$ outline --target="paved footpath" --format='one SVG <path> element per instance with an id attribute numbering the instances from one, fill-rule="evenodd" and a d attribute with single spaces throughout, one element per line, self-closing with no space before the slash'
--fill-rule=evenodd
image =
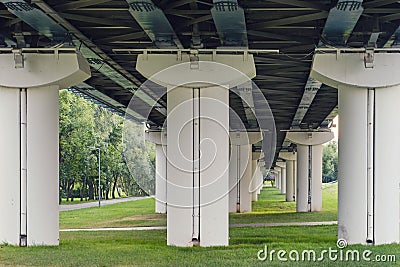
<path id="1" fill-rule="evenodd" d="M 244 227 L 266 227 L 289 226 L 306 226 L 329 225 L 336 225 L 338 221 L 326 221 L 324 222 L 298 222 L 276 223 L 265 223 L 243 224 L 234 224 L 230 225 L 231 228 Z M 157 230 L 165 230 L 167 226 L 156 226 L 154 227 L 136 227 L 114 228 L 101 228 L 79 229 L 61 229 L 60 232 L 66 232 L 89 231 L 134 231 Z"/>
<path id="2" fill-rule="evenodd" d="M 59 211 L 75 210 L 80 209 L 93 207 L 97 207 L 98 205 L 98 201 L 94 201 L 96 202 L 88 202 L 76 204 L 59 205 Z M 138 200 L 149 198 L 151 197 L 129 197 L 127 198 L 112 199 L 106 200 L 101 200 L 101 206 L 109 205 L 119 203 Z"/>

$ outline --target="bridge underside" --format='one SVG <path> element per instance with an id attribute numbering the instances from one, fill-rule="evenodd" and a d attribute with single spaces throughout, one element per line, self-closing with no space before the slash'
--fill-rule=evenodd
<path id="1" fill-rule="evenodd" d="M 177 105 L 167 93 L 168 84 L 161 83 L 139 89 L 149 76 L 137 68 L 143 64 L 140 59 L 174 54 L 180 61 L 184 58 L 196 67 L 200 57 L 212 58 L 217 54 L 243 56 L 243 61 L 254 60 L 255 75 L 247 74 L 258 87 L 263 99 L 268 100 L 268 105 L 260 105 L 253 86 L 248 84 L 236 89 L 231 88 L 222 99 L 234 112 L 248 134 L 261 132 L 264 139 L 273 140 L 272 149 L 259 140 L 236 144 L 236 166 L 236 171 L 243 167 L 240 157 L 247 159 L 246 172 L 248 192 L 241 198 L 241 185 L 236 185 L 237 193 L 224 198 L 223 208 L 211 210 L 210 214 L 235 210 L 235 197 L 238 211 L 248 210 L 249 200 L 257 198 L 258 182 L 250 182 L 249 176 L 261 178 L 260 170 L 272 168 L 279 179 L 278 185 L 289 201 L 296 199 L 298 212 L 320 211 L 320 183 L 321 144 L 331 139 L 329 128 L 340 107 L 345 118 L 343 136 L 341 161 L 342 197 L 339 201 L 339 234 L 354 243 L 374 242 L 379 243 L 398 242 L 399 227 L 374 218 L 378 216 L 389 217 L 398 222 L 398 212 L 390 214 L 382 211 L 386 198 L 384 192 L 393 197 L 393 208 L 398 211 L 398 199 L 393 188 L 397 188 L 398 177 L 390 178 L 387 186 L 376 186 L 388 173 L 382 170 L 391 169 L 397 158 L 387 147 L 376 149 L 374 141 L 390 146 L 387 142 L 391 126 L 382 122 L 383 115 L 397 115 L 396 105 L 391 97 L 396 98 L 397 80 L 391 78 L 398 76 L 395 59 L 386 58 L 388 53 L 398 54 L 398 50 L 380 51 L 381 48 L 396 48 L 400 40 L 400 3 L 392 0 L 344 1 L 268 0 L 264 1 L 212 0 L 124 0 L 46 1 L 0 0 L 0 56 L 13 58 L 3 71 L 7 75 L 0 76 L 0 88 L 13 88 L 18 91 L 19 101 L 23 101 L 26 88 L 31 88 L 52 86 L 56 89 L 66 87 L 137 122 L 145 122 L 151 132 L 161 131 L 172 106 Z M 30 70 L 29 60 L 65 47 L 76 49 L 85 59 L 77 60 L 77 68 L 88 74 L 90 65 L 91 77 L 83 82 L 83 75 L 71 79 L 74 75 L 48 74 L 60 79 L 47 84 L 41 79 L 35 84 L 20 84 L 8 80 L 9 71 L 16 78 L 19 70 Z M 267 135 L 273 131 L 265 128 L 254 118 L 269 107 L 273 115 L 276 137 L 272 139 Z M 356 167 L 345 161 L 348 155 L 355 155 L 354 150 L 364 155 L 356 165 L 364 170 L 359 179 L 353 177 Z M 368 207 L 355 218 L 345 212 L 349 199 L 355 204 L 348 208 L 356 213 L 362 205 Z M 365 196 L 364 200 L 353 199 L 351 190 L 357 186 L 354 181 L 362 183 L 359 194 Z M 25 161 L 24 143 L 20 139 L 20 154 L 15 156 L 22 166 Z M 192 130 L 192 152 L 198 150 L 202 143 L 194 137 L 195 125 Z M 227 244 L 227 231 L 219 241 L 207 240 L 206 245 Z M 350 130 L 362 117 L 366 122 L 357 128 L 357 136 Z M 227 123 L 228 119 L 224 117 L 221 123 L 230 131 L 237 126 Z M 49 241 L 38 239 L 38 243 L 57 244 L 54 234 Z M 26 236 L 26 225 L 20 224 L 19 238 Z M 358 104 L 354 115 L 347 99 L 351 99 Z M 222 140 L 215 145 L 227 153 L 227 145 Z M 385 163 L 376 157 L 383 157 L 388 152 L 392 158 Z M 224 187 L 233 180 L 224 173 Z M 22 121 L 18 127 L 18 133 L 25 133 Z M 15 194 L 25 194 L 24 188 L 16 188 Z M 395 240 L 388 235 L 389 230 L 398 234 Z M 133 96 L 137 98 L 133 107 L 128 106 Z M 180 238 L 174 235 L 171 239 L 182 245 Z M 200 136 L 219 134 L 199 131 Z M 19 180 L 22 184 L 27 178 L 20 173 Z M 186 98 L 196 104 L 197 98 L 192 96 Z M 160 177 L 172 171 L 168 166 Z M 365 226 L 362 231 L 356 230 L 359 223 Z M 206 91 L 217 99 L 222 96 Z M 158 183 L 164 192 L 168 186 Z M 216 224 L 217 228 L 226 230 L 224 225 Z M 358 56 L 359 62 L 354 63 L 354 53 Z M 22 203 L 20 214 L 26 214 Z M 162 204 L 159 211 L 164 212 L 166 208 Z M 200 228 L 207 223 L 201 224 L 202 217 L 198 222 Z M 384 108 L 383 99 L 390 103 Z M 323 63 L 315 65 L 318 57 Z M 173 126 L 182 123 L 178 118 Z M 394 66 L 391 70 L 381 66 Z M 13 110 L 14 115 L 22 110 Z M 358 89 L 364 90 L 357 96 Z M 220 108 L 222 113 L 229 109 Z M 177 144 L 168 139 L 172 146 Z M 195 213 L 187 216 L 197 217 Z"/>

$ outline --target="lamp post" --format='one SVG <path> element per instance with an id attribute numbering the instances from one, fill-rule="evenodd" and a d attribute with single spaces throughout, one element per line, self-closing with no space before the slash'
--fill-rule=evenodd
<path id="1" fill-rule="evenodd" d="M 101 166 L 100 155 L 100 148 L 92 148 L 98 151 L 98 205 L 100 208 L 101 204 L 101 174 L 100 170 Z"/>

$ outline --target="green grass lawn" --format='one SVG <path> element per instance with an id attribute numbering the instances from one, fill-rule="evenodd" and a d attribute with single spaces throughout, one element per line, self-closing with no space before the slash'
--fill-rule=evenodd
<path id="1" fill-rule="evenodd" d="M 288 253 L 292 250 L 298 250 L 300 254 L 305 250 L 315 249 L 318 258 L 321 251 L 330 247 L 337 250 L 336 243 L 337 226 L 293 226 L 271 227 L 243 227 L 230 229 L 230 247 L 202 248 L 200 247 L 188 248 L 166 247 L 166 230 L 138 231 L 65 232 L 60 232 L 60 247 L 39 247 L 21 248 L 4 245 L 0 246 L 0 266 L 6 265 L 29 266 L 205 266 L 209 267 L 214 266 L 389 266 L 400 265 L 400 245 L 374 246 L 352 246 L 347 249 L 358 249 L 361 254 L 363 250 L 368 249 L 372 251 L 372 260 L 377 254 L 396 255 L 398 263 L 359 262 L 329 261 L 327 257 L 323 262 L 279 262 L 275 255 L 274 260 L 259 261 L 256 254 L 267 245 L 269 250 L 284 250 Z M 143 200 L 122 203 L 96 208 L 90 208 L 81 210 L 60 212 L 60 224 L 62 228 L 109 227 L 165 225 L 165 215 L 154 214 L 154 199 L 145 199 Z M 254 203 L 254 212 L 246 214 L 231 214 L 231 223 L 277 222 L 298 221 L 312 221 L 335 220 L 337 215 L 337 184 L 324 185 L 323 195 L 324 207 L 324 212 L 294 214 L 295 207 L 293 203 L 286 203 L 283 196 L 275 189 L 269 188 L 263 191 L 259 202 Z"/>
<path id="2" fill-rule="evenodd" d="M 8 246 L 0 246 L 0 264 L 27 266 L 393 266 L 394 262 L 385 264 L 372 262 L 368 264 L 364 262 L 349 262 L 341 261 L 331 262 L 327 259 L 322 262 L 278 262 L 275 255 L 274 261 L 259 261 L 256 253 L 267 245 L 269 250 L 284 250 L 288 252 L 295 249 L 299 251 L 314 249 L 317 253 L 317 259 L 321 250 L 330 248 L 336 249 L 336 226 L 316 226 L 310 227 L 300 226 L 294 227 L 287 226 L 283 227 L 237 228 L 230 229 L 230 247 L 198 248 L 188 248 L 166 247 L 166 232 L 161 230 L 145 231 L 123 231 L 61 233 L 61 242 L 59 247 L 42 247 L 20 248 Z M 400 260 L 399 245 L 388 245 L 375 247 L 359 246 L 352 246 L 351 249 L 359 249 L 361 253 L 365 249 L 370 249 L 374 255 L 381 254 L 394 254 Z"/>
<path id="3" fill-rule="evenodd" d="M 100 208 L 96 207 L 78 210 L 60 212 L 60 229 L 73 228 L 123 227 L 146 226 L 166 226 L 166 214 L 154 214 L 154 199 L 145 199 L 143 200 L 127 202 L 104 206 Z M 285 195 L 283 195 L 276 189 L 270 187 L 263 189 L 258 202 L 253 202 L 253 212 L 241 214 L 230 214 L 230 224 L 251 223 L 290 222 L 313 221 L 330 221 L 337 220 L 337 184 L 328 184 L 323 186 L 323 211 L 310 213 L 295 213 L 295 202 L 285 202 Z"/>
<path id="4" fill-rule="evenodd" d="M 60 212 L 60 229 L 73 228 L 88 228 L 111 227 L 121 227 L 144 226 L 161 226 L 166 225 L 166 214 L 154 214 L 155 199 L 149 198 L 147 199 L 120 203 L 99 207 L 101 208 L 96 207 L 76 210 Z"/>
<path id="5" fill-rule="evenodd" d="M 338 191 L 337 183 L 332 184 L 323 184 L 323 209 L 321 212 L 303 213 L 296 213 L 296 206 L 295 202 L 285 202 L 285 195 L 281 194 L 276 188 L 268 187 L 261 191 L 261 195 L 259 197 L 259 201 L 253 203 L 253 212 L 242 214 L 230 214 L 230 224 L 247 223 L 259 223 L 292 222 L 333 221 L 337 220 L 337 189 Z"/>

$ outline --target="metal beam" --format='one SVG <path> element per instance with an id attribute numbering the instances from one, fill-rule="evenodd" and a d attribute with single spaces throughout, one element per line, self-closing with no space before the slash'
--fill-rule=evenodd
<path id="1" fill-rule="evenodd" d="M 248 26 L 253 29 L 267 28 L 273 26 L 279 26 L 283 25 L 299 23 L 321 19 L 324 19 L 328 17 L 328 12 L 326 11 L 323 11 L 319 12 L 310 14 L 295 16 L 287 18 L 278 19 L 265 22 L 255 23 Z"/>
<path id="2" fill-rule="evenodd" d="M 70 2 L 58 5 L 53 8 L 57 10 L 57 11 L 61 11 L 78 9 L 82 7 L 86 7 L 88 6 L 100 4 L 110 2 L 113 0 L 81 0 L 79 1 Z M 33 0 L 32 3 L 35 3 L 35 0 Z"/>
<path id="3" fill-rule="evenodd" d="M 150 0 L 126 0 L 129 5 L 129 11 L 132 16 L 138 23 L 157 47 L 171 47 L 184 48 L 177 36 L 175 32 L 163 11 L 158 7 Z"/>
<path id="4" fill-rule="evenodd" d="M 366 8 L 371 8 L 383 6 L 395 3 L 398 3 L 398 1 L 394 0 L 373 0 L 375 1 L 370 1 L 365 3 L 364 6 Z"/>
<path id="5" fill-rule="evenodd" d="M 359 19 L 363 10 L 362 5 L 362 0 L 348 2 L 350 1 L 339 0 L 336 6 L 331 9 L 322 34 L 322 38 L 324 38 L 324 42 L 330 42 L 334 44 L 341 45 L 345 44 Z M 298 128 L 308 111 L 315 97 L 322 85 L 322 83 L 309 77 L 305 86 L 303 95 L 298 108 L 292 122 L 292 128 Z M 322 45 L 321 41 L 319 45 Z"/>
<path id="6" fill-rule="evenodd" d="M 300 7 L 305 8 L 305 7 L 317 10 L 327 10 L 327 6 L 316 3 L 314 2 L 316 1 L 308 1 L 290 0 L 269 0 L 269 2 L 273 2 L 287 5 L 296 6 Z"/>

